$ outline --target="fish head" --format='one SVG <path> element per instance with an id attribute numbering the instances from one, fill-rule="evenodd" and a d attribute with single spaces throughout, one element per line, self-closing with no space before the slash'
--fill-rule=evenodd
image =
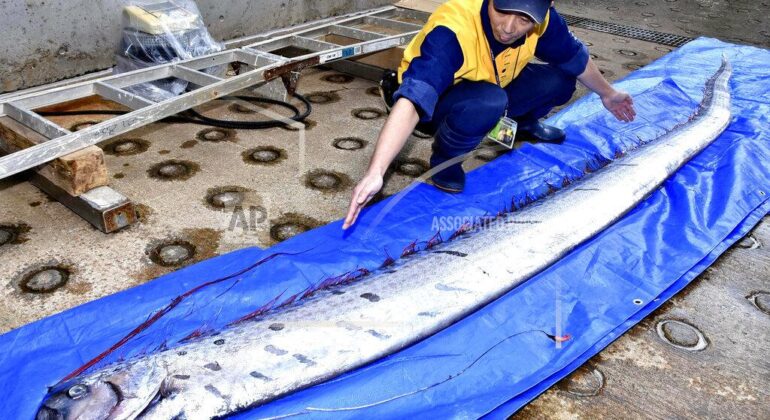
<path id="1" fill-rule="evenodd" d="M 95 381 L 88 383 L 84 381 L 76 381 L 56 388 L 46 399 L 36 415 L 36 420 L 69 420 L 73 419 L 88 420 L 106 419 L 109 415 L 121 402 L 121 395 L 119 390 L 109 382 Z"/>
<path id="2" fill-rule="evenodd" d="M 162 390 L 165 377 L 158 369 L 125 369 L 104 374 L 81 378 L 77 378 L 67 383 L 54 387 L 45 399 L 36 416 L 36 420 L 110 420 L 134 418 L 158 400 Z"/>

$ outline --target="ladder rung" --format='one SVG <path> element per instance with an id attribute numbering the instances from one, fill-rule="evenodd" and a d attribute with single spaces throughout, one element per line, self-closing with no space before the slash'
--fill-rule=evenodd
<path id="1" fill-rule="evenodd" d="M 266 66 L 274 64 L 280 64 L 288 61 L 288 58 L 279 55 L 273 54 L 269 52 L 257 50 L 250 47 L 245 47 L 239 51 L 239 61 L 246 63 L 254 67 L 259 67 Z M 241 59 L 240 58 L 240 53 L 247 54 L 250 56 L 256 56 L 256 64 L 249 63 Z"/>
<path id="2" fill-rule="evenodd" d="M 10 103 L 3 106 L 4 112 L 11 118 L 50 139 L 65 136 L 71 132 L 55 124 L 30 110 L 19 107 L 17 105 Z"/>
<path id="3" fill-rule="evenodd" d="M 122 89 L 111 86 L 97 81 L 94 86 L 95 93 L 98 95 L 134 110 L 143 108 L 155 103 L 142 97 L 133 94 Z"/>
<path id="4" fill-rule="evenodd" d="M 279 64 L 287 61 L 287 58 L 246 47 L 235 51 L 235 59 L 239 62 L 255 68 Z"/>
<path id="5" fill-rule="evenodd" d="M 286 36 L 281 38 L 260 42 L 248 45 L 248 49 L 254 49 L 266 52 L 274 51 L 280 49 L 287 47 L 292 45 L 293 36 Z"/>
<path id="6" fill-rule="evenodd" d="M 163 67 L 143 69 L 117 75 L 103 80 L 103 83 L 112 87 L 120 89 L 138 84 L 150 82 L 163 79 L 170 76 L 170 72 L 168 67 L 163 66 Z"/>
<path id="7" fill-rule="evenodd" d="M 340 45 L 322 41 L 317 40 L 300 36 L 295 36 L 291 38 L 293 46 L 307 49 L 313 51 L 318 52 L 322 52 L 328 50 L 334 49 L 340 47 Z"/>
<path id="8" fill-rule="evenodd" d="M 227 51 L 183 62 L 183 66 L 194 70 L 198 70 L 220 65 L 227 64 L 237 60 L 236 59 L 233 51 Z"/>
<path id="9" fill-rule="evenodd" d="M 369 41 L 383 38 L 384 35 L 379 33 L 358 29 L 340 25 L 333 25 L 331 28 L 331 33 L 334 34 L 346 37 L 360 40 L 365 41 Z"/>
<path id="10" fill-rule="evenodd" d="M 422 28 L 422 26 L 417 24 L 408 23 L 390 19 L 378 17 L 365 17 L 364 21 L 369 24 L 383 27 L 396 30 L 402 32 L 420 31 Z"/>
<path id="11" fill-rule="evenodd" d="M 172 67 L 172 76 L 182 79 L 195 85 L 200 87 L 216 83 L 224 79 L 206 73 L 185 67 L 186 66 L 179 65 Z"/>

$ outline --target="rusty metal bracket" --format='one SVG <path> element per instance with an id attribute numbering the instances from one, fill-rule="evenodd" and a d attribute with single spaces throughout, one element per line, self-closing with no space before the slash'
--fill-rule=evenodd
<path id="1" fill-rule="evenodd" d="M 263 74 L 265 81 L 270 81 L 279 77 L 281 78 L 289 95 L 294 95 L 301 73 L 301 71 L 309 67 L 317 66 L 320 62 L 320 57 L 313 57 L 308 59 L 296 62 L 289 63 L 284 65 L 269 69 L 264 71 Z"/>
<path id="2" fill-rule="evenodd" d="M 135 208 L 132 202 L 110 187 L 98 187 L 76 197 L 71 195 L 44 177 L 32 171 L 29 175 L 29 182 L 36 187 L 47 194 L 104 233 L 112 233 L 134 224 L 138 221 Z"/>

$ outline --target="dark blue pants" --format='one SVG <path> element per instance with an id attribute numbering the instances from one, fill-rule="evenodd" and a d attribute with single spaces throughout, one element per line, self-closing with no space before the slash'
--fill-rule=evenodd
<path id="1" fill-rule="evenodd" d="M 449 88 L 439 99 L 431 122 L 421 124 L 421 128 L 435 136 L 431 166 L 434 167 L 450 159 L 473 151 L 504 114 L 507 106 L 509 116 L 521 124 L 534 122 L 546 115 L 554 107 L 566 103 L 575 91 L 577 79 L 552 66 L 544 64 L 528 64 L 516 79 L 504 88 L 485 82 L 474 82 L 464 81 Z M 446 168 L 447 173 L 456 172 L 458 168 Z"/>

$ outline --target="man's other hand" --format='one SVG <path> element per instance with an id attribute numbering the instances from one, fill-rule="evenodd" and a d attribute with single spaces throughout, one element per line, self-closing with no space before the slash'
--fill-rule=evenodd
<path id="1" fill-rule="evenodd" d="M 633 99 L 628 93 L 620 91 L 613 90 L 613 92 L 601 98 L 602 102 L 606 109 L 610 111 L 619 121 L 630 122 L 635 119 L 636 113 L 633 104 Z"/>

